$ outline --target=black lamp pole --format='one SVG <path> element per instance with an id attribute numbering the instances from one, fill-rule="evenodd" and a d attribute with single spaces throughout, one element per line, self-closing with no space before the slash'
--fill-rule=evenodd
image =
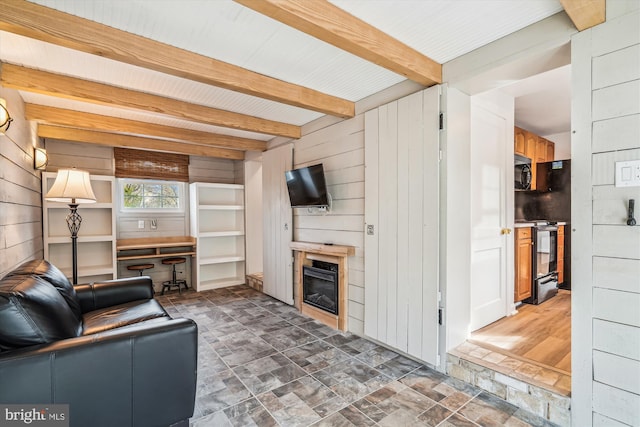
<path id="1" fill-rule="evenodd" d="M 70 233 L 71 231 L 72 247 L 72 270 L 73 280 L 72 284 L 76 285 L 78 280 L 77 265 L 77 242 L 78 232 L 80 228 L 82 220 L 81 216 L 77 213 L 77 209 L 78 205 L 75 201 L 75 198 L 69 205 L 70 209 L 70 213 L 67 215 L 66 220 Z"/>

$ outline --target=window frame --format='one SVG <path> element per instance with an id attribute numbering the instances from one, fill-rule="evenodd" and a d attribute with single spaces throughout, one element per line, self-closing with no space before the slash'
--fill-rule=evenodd
<path id="1" fill-rule="evenodd" d="M 138 215 L 146 213 L 161 214 L 184 214 L 186 210 L 186 206 L 188 202 L 186 194 L 186 183 L 181 181 L 148 179 L 132 178 L 117 178 L 118 199 L 119 211 L 123 214 L 136 214 Z M 125 207 L 124 198 L 124 186 L 130 184 L 155 185 L 178 185 L 178 198 L 179 208 L 151 208 L 143 207 L 129 208 Z"/>

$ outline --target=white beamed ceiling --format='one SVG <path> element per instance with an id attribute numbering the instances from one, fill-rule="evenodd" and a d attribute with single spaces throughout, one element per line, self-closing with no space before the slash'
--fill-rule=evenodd
<path id="1" fill-rule="evenodd" d="M 85 0 L 30 0 L 35 3 L 242 67 L 275 78 L 300 85 L 355 102 L 404 80 L 401 76 L 293 29 L 229 0 L 129 0 L 125 1 Z M 440 63 L 448 61 L 563 10 L 558 0 L 330 0 L 336 5 Z M 316 112 L 254 97 L 153 71 L 0 31 L 0 61 L 76 77 L 277 121 L 302 125 L 323 115 Z M 26 102 L 218 133 L 267 140 L 272 136 L 189 122 L 157 114 L 115 108 L 21 92 Z"/>

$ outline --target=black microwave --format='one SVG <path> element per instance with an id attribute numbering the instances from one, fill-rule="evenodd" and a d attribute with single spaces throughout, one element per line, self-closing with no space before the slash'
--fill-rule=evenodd
<path id="1" fill-rule="evenodd" d="M 531 189 L 532 176 L 531 165 L 532 161 L 529 158 L 516 154 L 514 156 L 514 180 L 515 178 L 514 186 L 515 190 L 520 190 L 522 191 Z"/>

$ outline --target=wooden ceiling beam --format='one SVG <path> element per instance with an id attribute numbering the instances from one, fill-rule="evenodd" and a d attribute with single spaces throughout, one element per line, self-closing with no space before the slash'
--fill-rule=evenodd
<path id="1" fill-rule="evenodd" d="M 120 30 L 92 21 L 22 0 L 3 0 L 0 18 L 0 30 L 6 31 L 42 41 L 149 69 L 274 101 L 345 118 L 354 116 L 355 106 L 353 102 L 267 76 L 224 62 Z"/>
<path id="2" fill-rule="evenodd" d="M 442 83 L 442 66 L 438 63 L 412 48 L 325 0 L 234 0 L 238 3 L 280 22 L 369 61 L 426 86 Z"/>
<path id="3" fill-rule="evenodd" d="M 144 150 L 200 156 L 221 158 L 235 160 L 244 160 L 244 151 L 227 149 L 193 144 L 127 135 L 64 127 L 40 124 L 37 133 L 39 137 L 55 139 L 114 147 L 144 149 Z"/>
<path id="4" fill-rule="evenodd" d="M 25 104 L 25 119 L 42 123 L 84 129 L 91 129 L 99 131 L 142 136 L 147 136 L 155 138 L 164 138 L 210 146 L 240 150 L 248 150 L 265 151 L 268 143 L 262 141 L 194 130 L 173 127 L 100 115 L 50 107 L 33 104 Z"/>
<path id="5" fill-rule="evenodd" d="M 606 18 L 606 0 L 559 0 L 565 11 L 579 31 L 582 31 L 604 22 Z"/>
<path id="6" fill-rule="evenodd" d="M 62 75 L 4 63 L 0 65 L 0 86 L 57 97 L 105 105 L 143 110 L 155 113 L 165 114 L 182 119 L 195 121 L 212 125 L 298 139 L 301 135 L 301 130 L 299 126 L 278 122 L 190 103 L 183 101 L 123 88 Z"/>
<path id="7" fill-rule="evenodd" d="M 142 149 L 144 150 L 191 155 L 237 160 L 244 160 L 244 152 L 239 150 L 235 150 L 199 145 L 164 140 L 112 133 L 102 132 L 97 131 L 40 124 L 37 131 L 39 137 L 114 147 Z"/>

